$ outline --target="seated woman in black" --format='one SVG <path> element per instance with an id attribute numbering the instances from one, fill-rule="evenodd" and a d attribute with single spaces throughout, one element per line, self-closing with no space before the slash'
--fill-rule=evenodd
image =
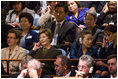
<path id="1" fill-rule="evenodd" d="M 39 36 L 38 34 L 39 40 L 39 41 L 37 44 L 36 42 L 33 48 L 28 55 L 32 56 L 33 58 L 40 59 L 56 59 L 57 56 L 63 53 L 60 52 L 62 51 L 60 51 L 54 47 L 50 45 L 51 41 L 53 36 L 51 30 L 47 28 L 45 29 L 41 29 L 39 32 Z M 48 73 L 45 75 L 49 74 L 53 74 L 51 73 L 55 74 L 53 70 L 54 68 L 53 62 L 49 62 L 45 64 L 44 69 L 45 70 L 47 71 L 44 73 Z"/>

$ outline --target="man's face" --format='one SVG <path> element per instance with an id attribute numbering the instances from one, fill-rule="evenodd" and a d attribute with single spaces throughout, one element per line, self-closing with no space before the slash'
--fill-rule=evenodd
<path id="1" fill-rule="evenodd" d="M 117 62 L 116 58 L 113 58 L 109 60 L 108 60 L 107 64 L 108 62 L 108 67 L 110 74 L 114 74 L 117 73 Z"/>
<path id="2" fill-rule="evenodd" d="M 57 76 L 63 76 L 64 72 L 65 71 L 64 66 L 61 65 L 61 58 L 57 58 L 55 62 L 54 62 L 56 73 Z"/>
<path id="3" fill-rule="evenodd" d="M 65 12 L 63 7 L 56 7 L 55 12 L 56 21 L 59 22 L 63 21 L 64 20 L 66 15 L 67 15 Z"/>
<path id="4" fill-rule="evenodd" d="M 83 60 L 79 60 L 78 67 L 78 71 L 84 72 L 84 74 L 85 72 L 84 77 L 87 77 L 89 73 L 89 71 L 88 62 Z"/>

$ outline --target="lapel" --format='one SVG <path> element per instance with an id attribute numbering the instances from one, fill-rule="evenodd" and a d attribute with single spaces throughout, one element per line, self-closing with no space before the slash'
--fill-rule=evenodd
<path id="1" fill-rule="evenodd" d="M 72 26 L 71 26 L 69 22 L 64 21 L 62 25 L 58 35 L 60 40 L 63 39 L 68 32 L 69 29 L 70 31 L 70 28 L 74 27 Z"/>
<path id="2" fill-rule="evenodd" d="M 55 30 L 56 25 L 56 21 L 55 21 L 53 22 L 52 23 L 51 28 L 53 35 Z"/>
<path id="3" fill-rule="evenodd" d="M 6 59 L 9 59 L 9 55 L 10 53 L 9 48 L 8 46 L 6 53 L 5 52 L 6 56 Z M 8 52 L 8 53 L 7 54 L 7 52 Z"/>
<path id="4" fill-rule="evenodd" d="M 18 48 L 18 46 L 16 46 L 14 50 L 9 59 L 14 59 L 15 55 L 16 56 Z"/>

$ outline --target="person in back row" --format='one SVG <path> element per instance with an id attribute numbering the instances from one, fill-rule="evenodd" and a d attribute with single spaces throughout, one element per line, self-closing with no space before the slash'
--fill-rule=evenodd
<path id="1" fill-rule="evenodd" d="M 10 10 L 6 19 L 6 23 L 9 24 L 14 27 L 20 27 L 19 21 L 19 17 L 21 13 L 25 12 L 30 13 L 34 18 L 35 14 L 35 11 L 27 8 L 26 6 L 25 8 L 25 5 L 23 1 L 11 1 L 10 3 L 10 7 L 14 9 Z"/>
<path id="2" fill-rule="evenodd" d="M 24 37 L 22 37 L 19 45 L 24 48 L 28 50 L 30 50 L 30 46 L 34 44 L 32 43 L 38 42 L 38 35 L 35 31 L 34 32 L 31 28 L 33 24 L 33 20 L 34 20 L 32 15 L 28 13 L 21 13 L 21 15 L 19 17 L 20 26 L 23 32 L 22 31 L 22 36 Z"/>
<path id="3" fill-rule="evenodd" d="M 67 6 L 61 3 L 60 3 L 56 5 L 55 10 L 55 15 L 56 21 L 51 22 L 46 24 L 46 26 L 44 26 L 50 28 L 53 34 L 53 39 L 51 45 L 55 45 L 56 47 L 64 49 L 66 52 L 67 50 L 67 49 L 72 42 L 73 44 L 73 42 L 75 38 L 76 33 L 76 29 L 75 25 L 66 21 L 65 22 L 65 18 L 68 12 L 68 10 Z"/>

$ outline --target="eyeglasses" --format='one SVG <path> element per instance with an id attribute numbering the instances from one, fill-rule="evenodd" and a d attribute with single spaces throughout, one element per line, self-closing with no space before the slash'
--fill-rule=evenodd
<path id="1" fill-rule="evenodd" d="M 88 67 L 84 66 L 78 66 L 77 65 L 78 69 L 80 68 L 85 69 Z"/>
<path id="2" fill-rule="evenodd" d="M 7 37 L 7 39 L 16 39 L 16 37 Z"/>

